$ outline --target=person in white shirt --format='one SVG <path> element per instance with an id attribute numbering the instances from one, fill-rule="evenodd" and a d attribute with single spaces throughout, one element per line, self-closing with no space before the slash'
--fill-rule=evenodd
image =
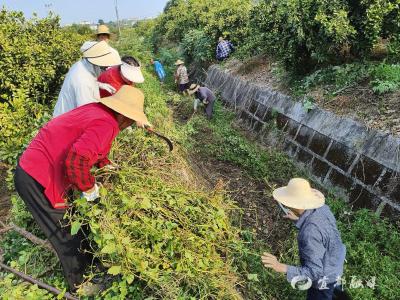
<path id="1" fill-rule="evenodd" d="M 95 42 L 85 42 L 81 48 L 82 55 L 82 59 L 75 63 L 68 72 L 65 78 L 57 101 L 53 113 L 53 117 L 56 117 L 73 109 L 86 104 L 99 101 L 100 99 L 99 88 L 109 91 L 111 94 L 115 93 L 115 89 L 109 84 L 97 82 L 97 78 L 101 72 L 101 67 L 107 67 L 121 64 L 121 60 L 118 54 L 111 51 L 109 46 L 105 41 L 99 42 Z"/>

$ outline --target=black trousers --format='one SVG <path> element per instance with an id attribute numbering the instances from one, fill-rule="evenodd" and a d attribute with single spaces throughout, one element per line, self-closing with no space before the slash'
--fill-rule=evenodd
<path id="1" fill-rule="evenodd" d="M 83 230 L 81 230 L 75 235 L 70 235 L 70 227 L 62 224 L 67 222 L 63 218 L 66 211 L 62 209 L 54 209 L 47 198 L 44 194 L 44 188 L 33 178 L 28 174 L 18 165 L 14 177 L 15 187 L 18 193 L 23 200 L 39 226 L 55 250 L 62 265 L 64 276 L 71 290 L 74 291 L 79 284 L 83 282 L 83 276 L 86 269 L 92 262 L 93 256 L 83 250 L 89 249 L 89 244 L 85 237 Z"/>
<path id="2" fill-rule="evenodd" d="M 307 294 L 307 300 L 349 300 L 351 299 L 347 292 L 343 290 L 342 285 L 337 285 L 335 286 L 336 283 L 329 283 L 331 284 L 327 284 L 326 289 L 322 289 L 322 290 L 316 288 L 312 288 L 308 289 Z"/>

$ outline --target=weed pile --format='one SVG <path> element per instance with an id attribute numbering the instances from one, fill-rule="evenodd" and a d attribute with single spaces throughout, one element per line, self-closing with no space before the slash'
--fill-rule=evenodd
<path id="1" fill-rule="evenodd" d="M 229 263 L 230 254 L 238 245 L 238 231 L 230 224 L 228 212 L 235 208 L 232 202 L 226 199 L 221 192 L 216 191 L 210 194 L 194 189 L 192 183 L 196 180 L 189 171 L 182 167 L 179 154 L 169 154 L 162 150 L 163 144 L 157 145 L 152 136 L 144 136 L 142 132 L 134 131 L 121 137 L 115 145 L 113 159 L 121 167 L 118 172 L 99 175 L 97 180 L 102 181 L 103 186 L 99 203 L 92 205 L 84 199 L 75 200 L 75 211 L 71 218 L 73 231 L 82 226 L 88 226 L 91 232 L 90 237 L 95 256 L 107 266 L 109 274 L 120 275 L 118 282 L 119 297 L 128 297 L 129 291 L 124 288 L 136 281 L 141 281 L 152 294 L 164 299 L 175 299 L 181 297 L 228 299 L 239 298 L 235 289 L 236 277 Z M 104 294 L 115 293 L 116 285 Z"/>

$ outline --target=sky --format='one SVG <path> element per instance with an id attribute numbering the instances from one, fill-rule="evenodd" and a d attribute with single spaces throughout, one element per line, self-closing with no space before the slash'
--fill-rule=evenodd
<path id="1" fill-rule="evenodd" d="M 63 25 L 85 21 L 96 23 L 100 18 L 107 22 L 116 20 L 115 5 L 115 0 L 0 0 L 0 7 L 4 6 L 9 10 L 23 11 L 26 17 L 30 18 L 35 11 L 39 17 L 45 17 L 50 9 L 61 17 L 61 23 Z M 141 18 L 155 17 L 161 13 L 167 1 L 168 0 L 117 0 L 120 19 L 135 18 Z"/>

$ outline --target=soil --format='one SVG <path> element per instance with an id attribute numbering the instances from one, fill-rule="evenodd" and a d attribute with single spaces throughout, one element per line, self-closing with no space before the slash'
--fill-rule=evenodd
<path id="1" fill-rule="evenodd" d="M 242 212 L 238 221 L 240 227 L 255 233 L 257 238 L 260 239 L 271 247 L 274 252 L 280 252 L 282 243 L 280 242 L 285 240 L 289 231 L 292 226 L 288 220 L 282 218 L 283 214 L 271 196 L 266 194 L 266 191 L 270 190 L 266 183 L 262 182 L 250 177 L 240 168 L 228 162 L 217 160 L 203 156 L 197 157 L 190 159 L 192 165 L 195 169 L 197 174 L 202 175 L 211 188 L 223 184 L 224 189 L 232 200 L 234 200 Z"/>
<path id="2" fill-rule="evenodd" d="M 375 94 L 371 89 L 368 82 L 361 82 L 360 84 L 346 88 L 337 93 L 334 97 L 327 97 L 327 86 L 317 87 L 306 95 L 313 98 L 318 106 L 339 115 L 349 117 L 362 123 L 369 128 L 374 128 L 400 137 L 400 118 L 399 114 L 400 108 L 400 91 L 379 95 Z M 276 63 L 272 62 L 265 56 L 257 56 L 243 62 L 233 59 L 227 62 L 224 67 L 232 72 L 232 74 L 244 80 L 249 81 L 259 86 L 271 88 L 285 94 L 290 95 L 290 89 L 282 79 L 278 79 L 276 75 Z"/>

